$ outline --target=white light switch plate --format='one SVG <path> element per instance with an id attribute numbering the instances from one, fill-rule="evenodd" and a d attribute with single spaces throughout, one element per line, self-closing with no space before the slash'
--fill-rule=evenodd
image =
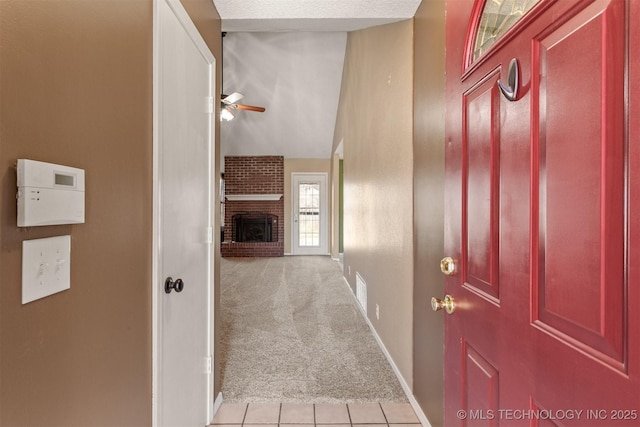
<path id="1" fill-rule="evenodd" d="M 22 266 L 22 305 L 70 288 L 70 235 L 23 241 Z"/>

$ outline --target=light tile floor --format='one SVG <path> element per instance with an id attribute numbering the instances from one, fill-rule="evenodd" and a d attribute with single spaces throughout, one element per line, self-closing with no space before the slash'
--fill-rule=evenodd
<path id="1" fill-rule="evenodd" d="M 262 403 L 239 404 L 233 403 L 223 403 L 216 414 L 212 426 L 217 427 L 264 427 L 264 425 L 279 425 L 285 427 L 308 427 L 312 426 L 343 427 L 366 427 L 371 426 L 408 427 L 419 426 L 420 422 L 409 403 L 360 403 L 338 404 Z"/>

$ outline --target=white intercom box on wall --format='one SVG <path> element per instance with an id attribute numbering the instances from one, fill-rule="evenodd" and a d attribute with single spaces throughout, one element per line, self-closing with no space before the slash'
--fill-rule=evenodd
<path id="1" fill-rule="evenodd" d="M 85 187 L 84 170 L 55 164 L 23 159 L 18 159 L 17 164 L 18 208 L 17 225 L 21 227 L 85 223 Z"/>

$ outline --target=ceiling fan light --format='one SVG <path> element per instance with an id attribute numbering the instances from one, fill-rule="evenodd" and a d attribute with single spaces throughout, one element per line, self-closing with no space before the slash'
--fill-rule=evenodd
<path id="1" fill-rule="evenodd" d="M 234 117 L 234 116 L 231 111 L 228 108 L 224 107 L 226 108 L 222 108 L 220 112 L 220 121 L 231 121 Z"/>

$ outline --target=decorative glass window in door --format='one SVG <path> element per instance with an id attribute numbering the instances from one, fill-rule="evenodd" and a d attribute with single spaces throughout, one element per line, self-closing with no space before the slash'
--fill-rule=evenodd
<path id="1" fill-rule="evenodd" d="M 511 28 L 530 10 L 541 0 L 487 0 L 485 3 L 476 35 L 474 44 L 472 62 L 474 62 L 485 52 L 504 34 Z"/>
<path id="2" fill-rule="evenodd" d="M 320 244 L 320 184 L 316 182 L 311 183 L 299 183 L 299 205 L 298 210 L 299 232 L 299 247 L 318 247 Z"/>

